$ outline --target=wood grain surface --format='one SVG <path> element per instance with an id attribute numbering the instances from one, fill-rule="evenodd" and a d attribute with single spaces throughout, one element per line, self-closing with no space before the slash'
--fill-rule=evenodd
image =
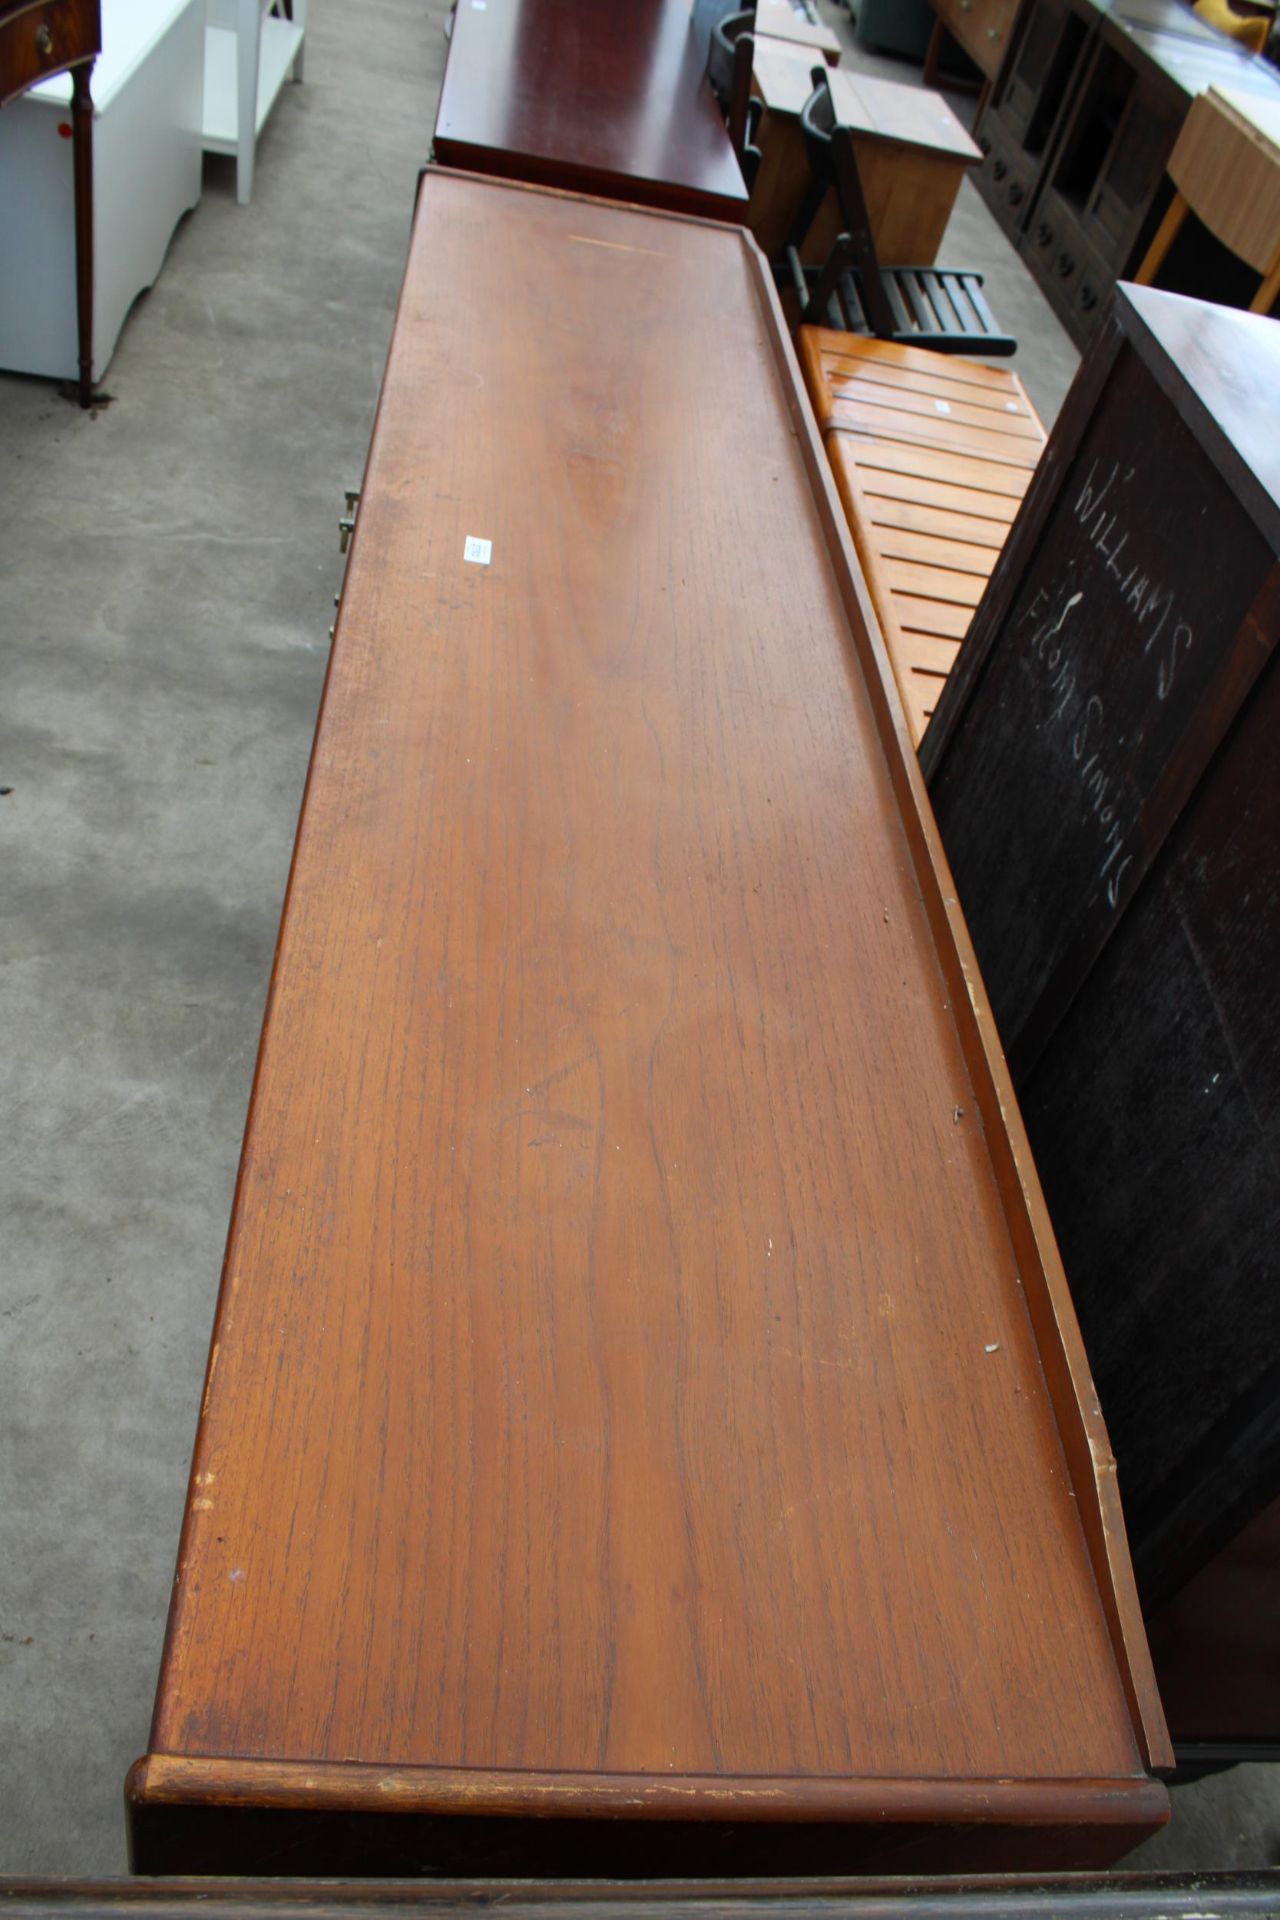
<path id="1" fill-rule="evenodd" d="M 1046 434 L 1020 382 L 1011 371 L 825 329 L 805 326 L 797 342 L 806 381 L 917 745 L 924 734 L 1045 444 Z M 944 456 L 920 472 L 920 449 Z"/>
<path id="2" fill-rule="evenodd" d="M 756 26 L 761 34 L 795 45 L 833 65 L 838 65 L 842 56 L 842 43 L 834 30 L 819 20 L 811 20 L 803 10 L 798 10 L 790 0 L 755 0 Z"/>
<path id="3" fill-rule="evenodd" d="M 434 155 L 442 164 L 731 221 L 744 220 L 748 194 L 719 108 L 705 79 L 705 62 L 690 31 L 688 0 L 627 0 L 625 7 L 587 5 L 571 0 L 459 0 L 435 128 Z"/>
<path id="4" fill-rule="evenodd" d="M 100 0 L 0 0 L 0 106 L 21 94 L 40 80 L 94 60 L 102 46 Z"/>
<path id="5" fill-rule="evenodd" d="M 1145 1775 L 1169 1755 L 1136 1610 L 1107 1446 L 1029 1158 L 898 705 L 762 257 L 742 232 L 429 170 L 424 180 L 303 809 L 234 1209 L 149 1758 L 133 1780 L 134 1821 L 175 1802 L 342 1805 L 346 1769 L 377 1806 L 659 1818 L 1072 1827 L 1076 1851 L 1101 1861 L 1164 1817 L 1164 1791 Z M 469 538 L 492 542 L 488 565 L 464 558 Z"/>
<path id="6" fill-rule="evenodd" d="M 942 95 L 921 88 L 836 69 L 829 76 L 837 118 L 855 131 L 855 152 L 872 230 L 880 256 L 891 264 L 930 265 L 936 258 L 966 169 L 980 164 L 982 154 Z M 798 117 L 812 90 L 813 53 L 807 47 L 755 36 L 753 85 L 765 108 L 759 136 L 763 160 L 752 190 L 748 225 L 770 259 L 780 252 L 810 186 L 808 162 Z M 825 260 L 841 227 L 838 200 L 833 188 L 801 250 L 807 264 Z"/>

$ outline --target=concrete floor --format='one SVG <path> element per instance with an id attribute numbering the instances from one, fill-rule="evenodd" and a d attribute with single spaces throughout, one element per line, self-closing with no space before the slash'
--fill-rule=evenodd
<path id="1" fill-rule="evenodd" d="M 6 1122 L 0 1157 L 0 1873 L 110 1874 L 125 1868 L 120 1783 L 145 1746 L 196 1412 L 252 1067 L 342 564 L 335 539 L 342 490 L 362 469 L 406 248 L 415 172 L 427 149 L 444 58 L 442 0 L 312 0 L 305 85 L 287 89 L 260 144 L 253 205 L 236 207 L 231 162 L 206 161 L 204 200 L 178 231 L 159 282 L 131 316 L 104 384 L 113 402 L 83 416 L 47 383 L 0 375 L 0 784 L 0 1006 Z M 1204 1866 L 1274 1861 L 1280 1835 L 1278 1770 L 1244 1769 L 1180 1793 L 1173 1831 L 1149 1850 L 1162 1863 Z M 946 249 L 955 260 L 987 267 L 994 309 L 1025 342 L 1017 363 L 1047 420 L 1074 372 L 1075 354 L 972 191 L 966 188 Z"/>

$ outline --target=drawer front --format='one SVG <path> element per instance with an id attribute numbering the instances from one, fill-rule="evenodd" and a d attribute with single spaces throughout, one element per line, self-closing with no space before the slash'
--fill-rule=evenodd
<path id="1" fill-rule="evenodd" d="M 1104 313 L 1116 276 L 1108 261 L 1089 242 L 1078 221 L 1059 195 L 1050 190 L 1041 197 L 1023 244 L 1022 252 L 1036 279 L 1078 346 L 1086 345 Z"/>
<path id="2" fill-rule="evenodd" d="M 98 0 L 36 0 L 0 22 L 0 103 L 17 96 L 43 78 L 56 74 L 100 52 L 101 34 Z"/>
<path id="3" fill-rule="evenodd" d="M 1034 208 L 1041 169 L 1040 159 L 1026 156 L 1016 142 L 1005 140 L 998 119 L 988 114 L 976 137 L 985 157 L 976 176 L 976 183 L 986 203 L 1006 233 L 1016 241 L 1020 239 Z"/>
<path id="4" fill-rule="evenodd" d="M 935 0 L 935 13 L 988 79 L 993 79 L 1000 65 L 1016 11 L 1016 0 Z"/>

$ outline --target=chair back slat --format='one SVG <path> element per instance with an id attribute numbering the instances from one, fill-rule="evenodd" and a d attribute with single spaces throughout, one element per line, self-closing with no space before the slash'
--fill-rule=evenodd
<path id="1" fill-rule="evenodd" d="M 708 80 L 725 115 L 728 133 L 748 189 L 753 185 L 761 154 L 753 147 L 754 124 L 752 90 L 755 15 L 753 8 L 725 16 L 713 26 L 709 39 L 706 71 Z"/>

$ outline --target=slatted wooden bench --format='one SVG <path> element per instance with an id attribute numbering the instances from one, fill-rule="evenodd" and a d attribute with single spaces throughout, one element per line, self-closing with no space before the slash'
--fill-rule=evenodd
<path id="1" fill-rule="evenodd" d="M 798 337 L 805 376 L 917 747 L 1045 445 L 1046 433 L 1018 377 L 1008 370 L 829 329 L 802 327 Z"/>

